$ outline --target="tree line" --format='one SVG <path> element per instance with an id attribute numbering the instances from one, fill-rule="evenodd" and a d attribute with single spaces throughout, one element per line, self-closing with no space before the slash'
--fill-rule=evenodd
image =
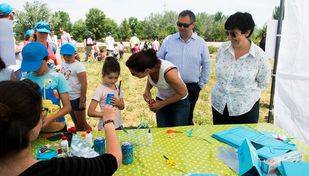
<path id="1" fill-rule="evenodd" d="M 163 13 L 152 13 L 142 20 L 132 17 L 123 20 L 119 25 L 112 19 L 106 16 L 104 12 L 97 8 L 91 8 L 86 14 L 85 20 L 81 19 L 73 23 L 71 22 L 69 14 L 67 12 L 61 11 L 51 12 L 46 3 L 44 3 L 36 0 L 25 3 L 22 10 L 16 12 L 16 18 L 17 20 L 14 29 L 17 39 L 22 40 L 25 31 L 34 27 L 35 23 L 39 21 L 48 21 L 58 36 L 60 26 L 66 31 L 70 33 L 76 41 L 81 42 L 86 37 L 90 36 L 97 40 L 101 40 L 111 33 L 115 39 L 125 41 L 135 34 L 141 39 L 146 40 L 150 40 L 157 38 L 160 40 L 164 39 L 167 35 L 177 32 L 176 22 L 178 17 L 178 13 L 174 11 L 166 11 Z M 207 41 L 223 41 L 227 39 L 224 31 L 224 24 L 227 18 L 222 12 L 218 12 L 215 14 L 208 14 L 204 12 L 196 13 L 196 20 L 195 31 Z M 265 25 L 262 29 L 255 29 L 251 40 L 258 41 L 266 29 Z"/>

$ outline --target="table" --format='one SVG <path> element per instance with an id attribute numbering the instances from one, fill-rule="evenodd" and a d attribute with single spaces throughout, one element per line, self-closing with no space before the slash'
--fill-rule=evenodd
<path id="1" fill-rule="evenodd" d="M 216 140 L 211 137 L 212 134 L 235 126 L 236 125 L 204 125 L 202 126 L 192 126 L 174 127 L 172 128 L 185 133 L 176 133 L 172 135 L 168 135 L 166 132 L 168 128 L 152 128 L 153 141 L 152 145 L 147 145 L 147 129 L 142 129 L 128 130 L 129 134 L 119 131 L 118 135 L 121 142 L 129 141 L 135 144 L 134 149 L 134 162 L 129 165 L 122 165 L 114 175 L 142 176 L 155 175 L 183 175 L 187 173 L 211 173 L 226 176 L 238 175 L 217 158 L 217 148 L 220 146 L 227 146 L 227 145 Z M 282 134 L 286 135 L 287 133 L 271 124 L 264 123 L 244 125 L 262 131 L 274 132 L 278 134 Z M 298 149 L 303 155 L 304 161 L 309 161 L 309 146 L 297 140 L 293 139 L 291 140 L 296 144 Z M 164 155 L 175 161 L 176 165 L 173 167 L 167 164 L 163 156 Z M 39 138 L 35 143 L 34 146 L 41 144 L 53 143 L 43 138 Z M 93 137 L 103 136 L 104 132 L 93 132 Z M 192 137 L 188 137 L 185 132 L 191 129 L 193 129 Z"/>

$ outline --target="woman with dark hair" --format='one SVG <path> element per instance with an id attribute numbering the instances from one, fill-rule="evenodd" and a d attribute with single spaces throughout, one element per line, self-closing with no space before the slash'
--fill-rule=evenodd
<path id="1" fill-rule="evenodd" d="M 10 68 L 6 67 L 6 65 L 2 59 L 1 58 L 0 56 L 0 81 L 10 80 L 14 80 L 16 79 L 15 77 L 14 70 Z"/>
<path id="2" fill-rule="evenodd" d="M 189 125 L 188 119 L 190 108 L 188 97 L 187 99 L 188 93 L 187 89 L 181 78 L 179 73 L 177 69 L 173 64 L 168 61 L 158 59 L 156 55 L 156 51 L 152 49 L 147 49 L 134 54 L 127 60 L 126 65 L 129 69 L 132 75 L 139 78 L 143 78 L 147 76 L 148 79 L 144 94 L 144 100 L 148 103 L 150 110 L 156 113 L 157 125 L 159 127 L 180 126 L 185 125 Z M 156 101 L 152 99 L 151 92 L 152 87 L 156 87 L 158 90 Z"/>
<path id="3" fill-rule="evenodd" d="M 253 32 L 255 25 L 253 18 L 249 13 L 245 13 L 237 12 L 229 17 L 226 22 L 225 25 L 226 34 L 229 41 L 222 44 L 219 49 L 216 61 L 216 83 L 212 91 L 211 101 L 212 105 L 213 119 L 213 124 L 229 124 L 252 123 L 257 123 L 259 118 L 259 103 L 261 91 L 266 88 L 270 77 L 270 68 L 268 60 L 265 56 L 264 51 L 252 42 L 249 38 Z"/>
<path id="4" fill-rule="evenodd" d="M 29 80 L 25 80 L 21 81 L 6 81 L 0 82 L 0 92 L 6 92 L 0 96 L 0 175 L 34 175 L 38 176 L 43 175 L 112 175 L 120 164 L 122 156 L 113 121 L 115 116 L 115 108 L 108 106 L 104 108 L 104 127 L 107 144 L 107 154 L 102 155 L 94 158 L 70 157 L 64 158 L 53 158 L 49 160 L 42 161 L 38 161 L 33 157 L 32 148 L 30 144 L 32 142 L 37 138 L 42 126 L 46 114 L 46 110 L 42 108 L 42 99 L 39 90 L 39 86 Z"/>

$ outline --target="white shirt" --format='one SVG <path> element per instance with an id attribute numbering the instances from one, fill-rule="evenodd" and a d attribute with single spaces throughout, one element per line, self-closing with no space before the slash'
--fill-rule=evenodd
<path id="1" fill-rule="evenodd" d="M 7 67 L 7 68 L 2 69 L 0 72 L 0 81 L 12 80 L 11 79 L 11 75 L 13 74 L 14 70 Z"/>
<path id="2" fill-rule="evenodd" d="M 65 32 L 61 35 L 61 45 L 63 45 L 63 44 L 71 42 L 71 37 L 69 33 Z"/>
<path id="3" fill-rule="evenodd" d="M 78 79 L 78 77 L 77 75 L 82 72 L 86 72 L 85 66 L 80 62 L 76 60 L 72 63 L 70 63 L 62 62 L 61 67 L 61 71 L 64 75 L 65 78 L 68 82 L 71 89 L 69 92 L 69 94 L 70 100 L 74 100 L 78 98 L 80 98 L 81 90 L 81 84 Z"/>
<path id="4" fill-rule="evenodd" d="M 164 100 L 172 96 L 177 93 L 176 92 L 175 89 L 168 83 L 167 83 L 165 79 L 165 75 L 166 71 L 167 71 L 172 68 L 176 68 L 177 67 L 170 62 L 165 60 L 161 60 L 161 65 L 159 73 L 159 78 L 157 82 L 158 83 L 154 83 L 154 81 L 152 80 L 150 75 L 148 75 L 148 79 L 150 84 L 155 87 L 157 87 L 158 91 L 157 96 L 158 97 L 163 100 Z M 181 80 L 181 78 L 180 73 L 178 71 L 178 75 Z M 186 96 L 181 99 L 185 99 L 187 96 L 186 94 Z"/>
<path id="5" fill-rule="evenodd" d="M 235 57 L 234 50 L 230 42 L 224 42 L 219 49 L 216 61 L 216 82 L 211 94 L 211 101 L 212 105 L 216 110 L 222 114 L 226 105 L 230 116 L 236 116 L 244 114 L 250 111 L 255 103 L 257 102 L 260 97 L 261 91 L 267 87 L 270 77 L 270 68 L 268 60 L 265 56 L 264 51 L 252 42 L 249 52 L 236 60 Z"/>
<path id="6" fill-rule="evenodd" d="M 111 36 L 107 36 L 105 40 L 107 50 L 114 50 L 114 45 L 115 41 L 113 37 Z"/>

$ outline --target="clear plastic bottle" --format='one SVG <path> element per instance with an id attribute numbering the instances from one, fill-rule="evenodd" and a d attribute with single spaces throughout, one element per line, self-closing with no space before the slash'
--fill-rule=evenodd
<path id="1" fill-rule="evenodd" d="M 92 139 L 93 137 L 90 130 L 87 130 L 85 138 L 86 141 L 91 147 L 93 143 Z"/>
<path id="2" fill-rule="evenodd" d="M 149 127 L 147 134 L 147 141 L 148 145 L 152 145 L 153 140 L 151 130 Z"/>
<path id="3" fill-rule="evenodd" d="M 68 156 L 69 154 L 69 144 L 66 136 L 62 136 L 61 140 L 62 138 L 60 145 L 63 153 Z"/>

